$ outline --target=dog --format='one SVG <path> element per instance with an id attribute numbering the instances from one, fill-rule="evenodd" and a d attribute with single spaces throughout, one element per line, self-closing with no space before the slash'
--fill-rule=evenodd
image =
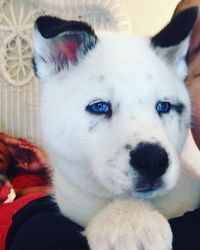
<path id="1" fill-rule="evenodd" d="M 41 16 L 36 20 L 34 30 L 34 44 L 33 61 L 35 73 L 41 82 L 40 106 L 41 110 L 41 128 L 44 146 L 50 158 L 53 168 L 53 180 L 56 200 L 63 214 L 70 219 L 86 228 L 84 233 L 92 250 L 137 250 L 141 249 L 150 250 L 168 250 L 172 248 L 172 234 L 166 218 L 172 217 L 197 207 L 200 200 L 200 184 L 187 175 L 180 166 L 180 157 L 191 123 L 191 101 L 184 81 L 187 76 L 187 65 L 186 60 L 190 39 L 190 35 L 197 16 L 197 8 L 193 7 L 184 11 L 172 19 L 170 23 L 160 32 L 152 38 L 140 37 L 128 34 L 122 34 L 108 33 L 97 35 L 89 24 L 77 21 L 67 21 L 51 16 Z"/>

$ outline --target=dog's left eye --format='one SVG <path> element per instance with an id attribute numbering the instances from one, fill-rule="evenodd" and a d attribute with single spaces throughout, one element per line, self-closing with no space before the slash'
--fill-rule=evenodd
<path id="1" fill-rule="evenodd" d="M 171 109 L 171 103 L 166 101 L 161 101 L 157 102 L 156 107 L 156 111 L 157 109 L 158 114 L 169 113 Z"/>
<path id="2" fill-rule="evenodd" d="M 109 115 L 107 116 L 111 116 L 112 112 L 111 104 L 109 102 L 99 101 L 95 101 L 91 103 L 86 107 L 86 110 L 91 113 L 99 115 L 104 114 Z"/>

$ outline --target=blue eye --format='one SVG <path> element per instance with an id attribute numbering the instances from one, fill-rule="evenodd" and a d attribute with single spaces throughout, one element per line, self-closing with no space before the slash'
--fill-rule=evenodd
<path id="1" fill-rule="evenodd" d="M 86 107 L 86 110 L 91 113 L 99 115 L 104 114 L 108 115 L 110 117 L 112 115 L 112 111 L 111 104 L 109 102 L 99 101 L 95 101 L 93 102 Z"/>
<path id="2" fill-rule="evenodd" d="M 171 103 L 166 101 L 161 101 L 157 102 L 156 107 L 156 111 L 157 109 L 158 114 L 169 113 L 171 109 Z"/>

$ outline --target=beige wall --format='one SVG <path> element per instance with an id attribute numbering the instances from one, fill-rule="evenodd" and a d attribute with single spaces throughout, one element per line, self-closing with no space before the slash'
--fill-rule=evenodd
<path id="1" fill-rule="evenodd" d="M 130 13 L 133 25 L 133 28 L 134 32 L 142 34 L 154 34 L 164 26 L 170 19 L 175 8 L 177 4 L 180 0 L 121 0 L 123 4 L 125 4 L 128 9 Z"/>

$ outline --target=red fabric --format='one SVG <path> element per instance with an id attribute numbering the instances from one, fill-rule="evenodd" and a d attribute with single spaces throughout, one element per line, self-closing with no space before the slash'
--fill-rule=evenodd
<path id="1" fill-rule="evenodd" d="M 8 231 L 12 223 L 12 218 L 16 213 L 18 211 L 21 209 L 30 202 L 38 198 L 46 196 L 46 193 L 35 193 L 37 194 L 26 195 L 28 196 L 23 196 L 10 203 L 6 203 L 0 204 L 0 250 L 5 250 L 5 244 Z"/>
<path id="2" fill-rule="evenodd" d="M 48 186 L 49 184 L 49 178 L 46 173 L 31 173 L 24 170 L 20 170 L 13 178 L 10 178 L 10 181 L 14 189 L 22 189 L 30 187 L 43 186 Z"/>
<path id="3" fill-rule="evenodd" d="M 6 200 L 10 192 L 10 188 L 6 186 L 5 186 L 0 183 L 0 203 Z"/>

